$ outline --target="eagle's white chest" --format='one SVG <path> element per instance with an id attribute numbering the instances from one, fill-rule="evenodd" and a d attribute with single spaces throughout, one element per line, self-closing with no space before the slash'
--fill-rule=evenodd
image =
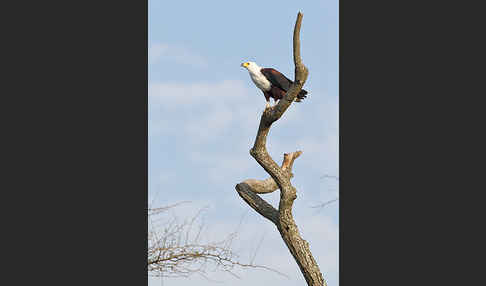
<path id="1" fill-rule="evenodd" d="M 271 84 L 264 75 L 260 72 L 254 72 L 250 71 L 249 73 L 252 80 L 258 88 L 262 90 L 263 91 L 269 91 L 271 88 Z"/>

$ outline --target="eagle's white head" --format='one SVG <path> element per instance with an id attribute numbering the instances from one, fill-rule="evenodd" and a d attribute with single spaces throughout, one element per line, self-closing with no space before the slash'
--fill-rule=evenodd
<path id="1" fill-rule="evenodd" d="M 255 62 L 251 62 L 251 61 L 249 62 L 245 62 L 241 64 L 241 66 L 247 69 L 250 73 L 255 74 L 259 74 L 261 69 Z"/>
<path id="2" fill-rule="evenodd" d="M 271 88 L 271 84 L 269 80 L 260 72 L 262 68 L 255 63 L 256 62 L 245 62 L 241 64 L 241 66 L 247 69 L 253 82 L 255 83 L 255 85 L 263 91 L 269 91 Z"/>

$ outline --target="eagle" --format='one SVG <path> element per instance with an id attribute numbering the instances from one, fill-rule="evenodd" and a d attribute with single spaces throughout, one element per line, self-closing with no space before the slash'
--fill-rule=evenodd
<path id="1" fill-rule="evenodd" d="M 270 97 L 274 99 L 275 105 L 278 99 L 279 100 L 283 98 L 283 97 L 290 88 L 293 82 L 284 75 L 278 71 L 272 68 L 262 68 L 254 62 L 245 62 L 240 65 L 247 69 L 251 78 L 254 83 L 263 93 L 267 102 L 266 104 L 266 108 L 270 108 Z M 307 91 L 302 89 L 297 96 L 295 100 L 296 102 L 300 102 L 306 97 Z"/>

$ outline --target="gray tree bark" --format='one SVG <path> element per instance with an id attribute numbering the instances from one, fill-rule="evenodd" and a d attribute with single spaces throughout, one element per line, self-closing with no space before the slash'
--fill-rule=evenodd
<path id="1" fill-rule="evenodd" d="M 294 83 L 283 98 L 273 107 L 265 109 L 262 115 L 254 145 L 250 151 L 251 156 L 261 165 L 270 176 L 270 178 L 263 180 L 248 179 L 236 185 L 236 190 L 242 199 L 251 207 L 261 215 L 275 224 L 281 236 L 298 265 L 306 281 L 309 286 L 327 286 L 316 262 L 312 255 L 308 243 L 300 235 L 292 214 L 293 203 L 296 198 L 296 190 L 289 181 L 293 177 L 292 170 L 294 160 L 300 156 L 303 151 L 299 151 L 284 154 L 284 159 L 280 168 L 268 153 L 266 147 L 266 139 L 272 124 L 279 119 L 293 102 L 302 88 L 308 76 L 308 70 L 302 62 L 300 54 L 300 30 L 303 15 L 299 11 L 295 25 L 293 37 L 293 45 L 295 72 Z M 261 198 L 258 194 L 269 193 L 280 188 L 280 200 L 278 210 Z"/>

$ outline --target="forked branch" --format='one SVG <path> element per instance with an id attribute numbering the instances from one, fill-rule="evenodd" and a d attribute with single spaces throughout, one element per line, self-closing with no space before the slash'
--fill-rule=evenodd
<path id="1" fill-rule="evenodd" d="M 236 189 L 241 198 L 256 211 L 263 216 L 271 221 L 275 224 L 278 224 L 278 211 L 272 206 L 260 197 L 257 193 L 263 194 L 272 192 L 278 189 L 276 182 L 271 178 L 269 178 L 264 180 L 248 179 L 236 185 Z M 293 177 L 292 170 L 294 160 L 299 157 L 302 151 L 298 151 L 290 153 L 285 153 L 281 169 L 291 177 Z"/>

